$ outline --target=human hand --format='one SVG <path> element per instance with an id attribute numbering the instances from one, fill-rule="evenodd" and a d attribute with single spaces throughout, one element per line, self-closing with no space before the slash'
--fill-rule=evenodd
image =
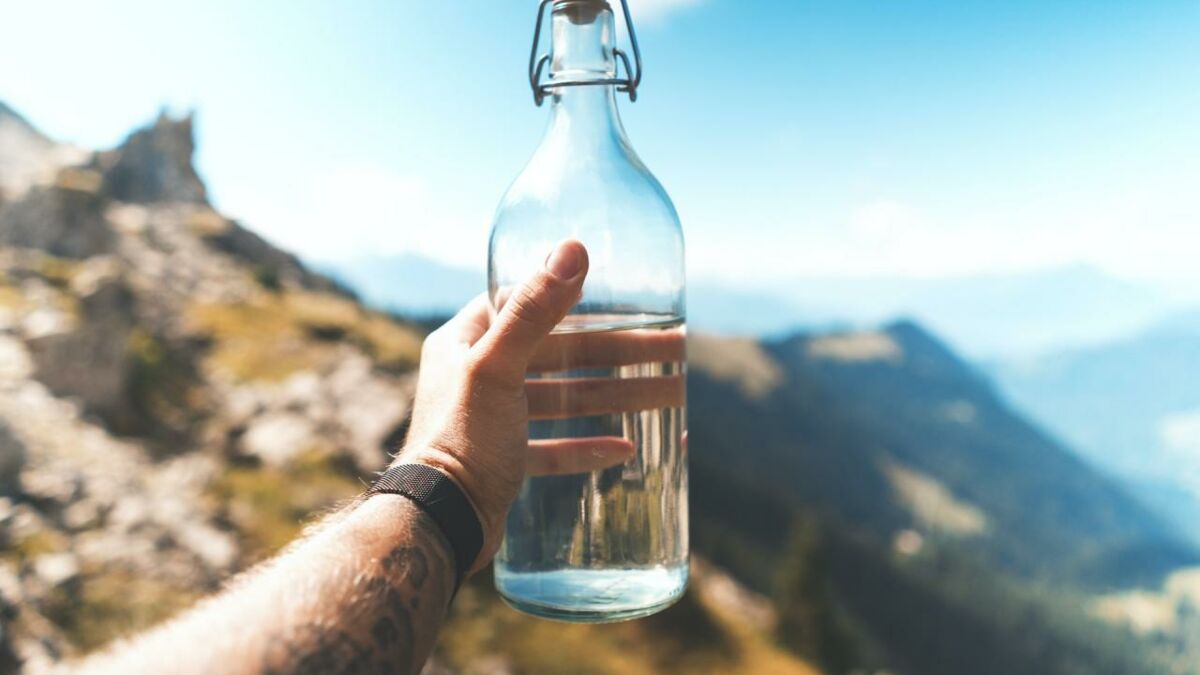
<path id="1" fill-rule="evenodd" d="M 584 446 L 558 441 L 527 442 L 528 402 L 524 388 L 527 364 L 545 337 L 579 299 L 588 267 L 587 252 L 579 242 L 570 241 L 560 244 L 547 259 L 545 267 L 510 296 L 493 320 L 490 316 L 487 298 L 482 295 L 425 340 L 413 416 L 405 448 L 396 459 L 396 463 L 424 463 L 440 470 L 456 482 L 472 502 L 484 530 L 484 545 L 474 569 L 483 566 L 498 549 L 505 517 L 529 468 L 543 472 L 558 469 L 586 471 L 618 463 L 632 452 L 631 444 L 619 438 Z"/>
<path id="2" fill-rule="evenodd" d="M 413 417 L 405 447 L 395 462 L 431 464 L 456 481 L 473 503 L 484 531 L 484 545 L 472 571 L 484 566 L 499 547 L 505 518 L 527 473 L 533 475 L 588 473 L 619 464 L 633 456 L 633 443 L 621 437 L 566 438 L 528 441 L 528 421 L 615 414 L 683 405 L 684 377 L 558 378 L 553 374 L 579 368 L 616 367 L 658 362 L 682 362 L 684 351 L 683 331 L 640 330 L 605 333 L 549 334 L 579 299 L 588 264 L 587 251 L 576 241 L 561 243 L 547 259 L 546 267 L 523 285 L 504 295 L 499 312 L 492 318 L 486 297 L 479 297 L 425 340 Z M 540 376 L 526 382 L 527 373 Z"/>

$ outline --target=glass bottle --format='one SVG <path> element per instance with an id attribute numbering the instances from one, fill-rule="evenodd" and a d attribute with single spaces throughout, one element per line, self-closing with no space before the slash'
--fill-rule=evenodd
<path id="1" fill-rule="evenodd" d="M 548 252 L 559 242 L 572 237 L 587 246 L 591 265 L 580 302 L 544 343 L 528 377 L 531 443 L 572 440 L 580 444 L 618 442 L 628 447 L 627 461 L 591 472 L 529 477 L 508 517 L 506 538 L 495 561 L 495 582 L 500 595 L 514 608 L 543 617 L 582 622 L 613 621 L 649 615 L 675 602 L 685 590 L 688 574 L 687 470 L 685 393 L 684 244 L 678 216 L 664 189 L 635 154 L 621 124 L 616 103 L 616 91 L 635 91 L 640 74 L 617 80 L 618 57 L 629 71 L 628 59 L 616 48 L 613 8 L 604 0 L 543 0 L 551 8 L 552 41 L 547 82 L 538 82 L 543 62 L 531 62 L 531 75 L 539 105 L 543 95 L 551 101 L 551 122 L 539 149 L 504 197 L 496 215 L 489 245 L 489 293 L 495 309 L 502 305 L 508 290 L 540 269 Z"/>

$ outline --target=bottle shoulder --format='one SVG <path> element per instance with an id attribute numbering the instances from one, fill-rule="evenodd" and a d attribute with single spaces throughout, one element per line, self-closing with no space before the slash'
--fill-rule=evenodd
<path id="1" fill-rule="evenodd" d="M 644 227 L 681 228 L 678 213 L 666 189 L 626 143 L 602 151 L 556 147 L 552 139 L 548 139 L 533 156 L 505 193 L 496 213 L 495 223 L 498 227 L 511 220 L 543 219 L 602 220 L 610 222 L 619 219 L 640 223 Z"/>
<path id="2" fill-rule="evenodd" d="M 607 159 L 599 163 L 561 155 L 534 157 L 509 190 L 496 213 L 489 244 L 489 292 L 494 302 L 503 289 L 519 283 L 544 265 L 545 256 L 557 242 L 570 238 L 582 242 L 589 252 L 590 268 L 581 299 L 571 313 L 584 325 L 593 326 L 607 316 L 684 317 L 685 253 L 683 235 L 676 209 L 660 183 L 639 161 Z"/>

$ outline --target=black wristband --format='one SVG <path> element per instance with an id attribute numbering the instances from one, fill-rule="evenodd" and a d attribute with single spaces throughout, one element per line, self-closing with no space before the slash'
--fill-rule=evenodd
<path id="1" fill-rule="evenodd" d="M 366 493 L 367 497 L 381 493 L 401 495 L 411 500 L 432 518 L 447 538 L 454 554 L 456 571 L 456 589 L 460 586 L 471 566 L 478 556 L 483 544 L 482 526 L 471 504 L 462 491 L 452 480 L 436 469 L 422 464 L 401 464 L 390 468 L 381 475 Z"/>

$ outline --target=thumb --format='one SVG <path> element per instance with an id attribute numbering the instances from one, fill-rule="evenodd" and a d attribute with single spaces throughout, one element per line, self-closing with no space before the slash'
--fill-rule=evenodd
<path id="1" fill-rule="evenodd" d="M 587 251 L 579 241 L 568 240 L 559 244 L 547 258 L 544 268 L 512 293 L 485 334 L 474 346 L 489 371 L 522 380 L 524 375 L 529 360 L 544 337 L 557 325 L 578 301 L 589 264 Z"/>

